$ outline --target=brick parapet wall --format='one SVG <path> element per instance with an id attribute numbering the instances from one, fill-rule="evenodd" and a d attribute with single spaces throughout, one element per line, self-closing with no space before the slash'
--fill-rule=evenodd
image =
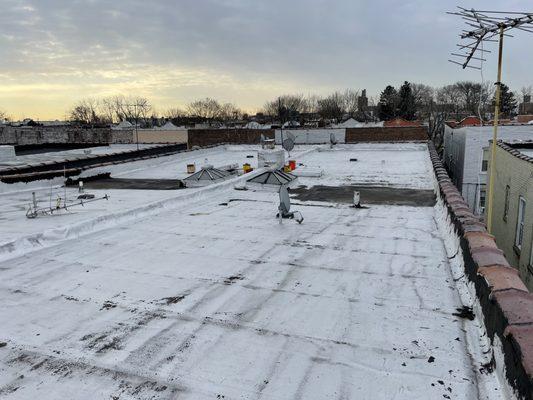
<path id="1" fill-rule="evenodd" d="M 501 341 L 508 381 L 522 399 L 533 400 L 533 296 L 521 280 L 516 269 L 511 267 L 494 241 L 494 237 L 487 232 L 485 227 L 472 213 L 457 189 L 452 183 L 438 155 L 432 142 L 429 143 L 430 156 L 438 182 L 440 193 L 459 237 L 464 259 L 465 274 L 474 285 L 482 310 L 487 332 L 492 342 L 496 335 Z"/>
<path id="2" fill-rule="evenodd" d="M 423 126 L 411 127 L 400 127 L 397 126 L 393 127 L 378 127 L 356 128 L 346 128 L 346 143 L 371 142 L 388 142 L 417 141 L 428 141 L 428 133 L 427 128 Z"/>
<path id="3" fill-rule="evenodd" d="M 188 144 L 189 148 L 196 146 L 202 147 L 215 145 L 224 143 L 229 144 L 259 144 L 260 142 L 261 135 L 273 139 L 275 134 L 274 130 L 268 129 L 263 130 L 255 129 L 192 129 L 188 131 Z"/>
<path id="4" fill-rule="evenodd" d="M 13 145 L 28 145 L 51 144 L 71 144 L 75 143 L 80 144 L 88 143 L 93 144 L 128 143 L 133 143 L 133 130 L 113 130 L 108 127 L 83 127 L 68 125 L 66 126 L 44 126 L 16 127 L 8 126 L 0 127 L 0 144 Z"/>

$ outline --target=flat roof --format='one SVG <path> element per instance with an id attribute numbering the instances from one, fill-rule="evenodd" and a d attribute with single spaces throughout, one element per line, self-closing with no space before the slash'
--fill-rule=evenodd
<path id="1" fill-rule="evenodd" d="M 0 223 L 0 231 L 18 222 L 25 226 L 11 236 L 25 238 L 15 256 L 0 262 L 0 321 L 0 341 L 7 344 L 0 348 L 0 393 L 7 398 L 76 399 L 113 398 L 168 398 L 373 399 L 501 398 L 495 374 L 486 377 L 497 396 L 480 387 L 475 351 L 469 346 L 476 323 L 454 315 L 462 305 L 450 267 L 435 207 L 362 201 L 363 209 L 330 199 L 308 201 L 293 199 L 293 208 L 306 217 L 302 225 L 287 219 L 280 225 L 276 218 L 278 194 L 270 191 L 239 190 L 242 178 L 235 178 L 215 186 L 174 191 L 112 190 L 109 202 L 87 204 L 87 210 L 26 221 L 23 211 L 12 209 Z M 299 184 L 310 189 L 317 186 L 368 186 L 428 191 L 434 188 L 434 177 L 426 144 L 373 144 L 297 147 L 292 154 L 301 170 L 323 170 L 321 177 L 299 177 Z M 215 164 L 250 162 L 257 167 L 256 146 L 227 146 L 196 153 L 186 153 L 114 167 L 117 176 L 134 178 L 179 178 L 191 160 Z M 15 203 L 25 197 L 27 192 L 4 191 L 4 197 Z M 75 224 L 80 235 L 67 232 Z"/>

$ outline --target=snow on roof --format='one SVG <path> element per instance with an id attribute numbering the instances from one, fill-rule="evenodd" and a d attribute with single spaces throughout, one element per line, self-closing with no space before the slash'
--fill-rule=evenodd
<path id="1" fill-rule="evenodd" d="M 453 255 L 445 252 L 444 243 L 450 240 L 438 225 L 438 208 L 412 205 L 372 204 L 362 194 L 361 201 L 366 208 L 356 209 L 341 201 L 306 201 L 293 198 L 293 207 L 306 217 L 301 226 L 290 220 L 280 225 L 275 217 L 279 201 L 277 193 L 233 189 L 251 176 L 244 175 L 207 187 L 173 191 L 109 190 L 110 200 L 57 216 L 27 220 L 19 206 L 30 197 L 27 186 L 3 195 L 0 237 L 5 239 L 0 253 L 1 307 L 0 389 L 21 399 L 96 398 L 218 398 L 323 399 L 342 394 L 342 398 L 402 399 L 435 399 L 451 392 L 456 399 L 478 399 L 489 385 L 492 393 L 503 393 L 495 374 L 488 373 L 478 380 L 479 361 L 478 322 L 459 319 L 454 313 L 462 304 L 449 265 Z M 295 148 L 290 156 L 307 167 L 324 169 L 322 177 L 298 177 L 306 188 L 344 187 L 348 184 L 432 190 L 434 181 L 426 144 L 401 144 L 345 145 Z M 233 146 L 180 154 L 109 167 L 113 177 L 129 178 L 176 178 L 187 165 L 208 155 L 211 162 L 248 162 L 254 148 Z M 49 200 L 49 183 L 37 191 L 38 200 L 46 205 Z M 69 197 L 78 196 L 75 187 L 67 189 Z M 85 189 L 100 196 L 104 191 Z M 59 182 L 56 190 L 63 195 Z"/>
<path id="2" fill-rule="evenodd" d="M 131 129 L 135 126 L 129 122 L 130 121 L 125 120 L 112 127 L 112 129 L 120 130 L 124 130 Z"/>
<path id="3" fill-rule="evenodd" d="M 374 127 L 382 127 L 384 123 L 383 121 L 377 122 L 360 122 L 352 118 L 349 119 L 339 124 L 335 125 L 334 126 L 334 127 L 339 128 L 355 128 Z"/>
<path id="4" fill-rule="evenodd" d="M 270 125 L 264 125 L 259 123 L 255 121 L 251 121 L 244 125 L 245 130 L 246 129 L 270 129 Z"/>
<path id="5" fill-rule="evenodd" d="M 158 128 L 161 130 L 176 130 L 180 129 L 170 121 L 168 121 L 162 126 Z"/>
<path id="6" fill-rule="evenodd" d="M 300 126 L 300 123 L 296 121 L 288 121 L 283 124 L 283 128 L 298 127 Z"/>

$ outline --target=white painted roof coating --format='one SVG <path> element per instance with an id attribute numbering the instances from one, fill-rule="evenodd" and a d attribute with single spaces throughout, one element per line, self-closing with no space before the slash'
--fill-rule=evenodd
<path id="1" fill-rule="evenodd" d="M 233 190 L 238 178 L 209 187 L 171 192 L 113 190 L 108 204 L 89 204 L 83 218 L 76 214 L 58 216 L 65 231 L 36 244 L 30 241 L 15 256 L 5 253 L 0 264 L 0 341 L 7 344 L 0 348 L 0 398 L 11 399 L 476 399 L 502 398 L 477 385 L 479 364 L 465 333 L 475 323 L 452 315 L 462 305 L 449 266 L 444 240 L 435 222 L 436 208 L 370 204 L 366 209 L 355 209 L 346 204 L 293 202 L 293 209 L 303 212 L 304 224 L 276 221 L 277 193 Z M 325 170 L 321 178 L 298 178 L 303 185 L 373 183 L 398 187 L 432 189 L 433 177 L 426 144 L 366 144 L 298 149 L 292 154 L 300 164 Z M 134 176 L 169 177 L 172 170 L 181 172 L 192 156 L 188 153 L 147 161 L 131 169 Z M 209 163 L 251 162 L 246 156 L 254 147 L 220 147 L 207 152 Z M 12 236 L 36 235 L 57 223 L 53 217 L 43 217 Z M 69 234 L 69 225 L 86 221 L 82 236 Z M 18 214 L 11 210 L 0 227 L 15 223 Z M 490 374 L 486 378 L 492 390 L 499 389 L 497 379 Z M 15 201 L 21 194 L 3 195 Z"/>

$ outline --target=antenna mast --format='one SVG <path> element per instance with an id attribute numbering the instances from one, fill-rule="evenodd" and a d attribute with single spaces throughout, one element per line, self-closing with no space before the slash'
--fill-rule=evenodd
<path id="1" fill-rule="evenodd" d="M 514 37 L 506 32 L 516 28 L 533 34 L 533 12 L 513 12 L 477 10 L 458 7 L 459 11 L 453 12 L 448 12 L 448 14 L 459 16 L 471 30 L 463 30 L 459 39 L 468 41 L 456 45 L 465 53 L 452 53 L 452 56 L 465 60 L 461 62 L 451 59 L 447 61 L 460 65 L 463 69 L 467 68 L 482 69 L 477 66 L 471 65 L 472 60 L 485 61 L 485 53 L 491 53 L 479 44 L 486 42 L 498 42 L 498 70 L 496 88 L 493 137 L 491 147 L 490 170 L 487 201 L 487 229 L 490 234 L 492 230 L 492 222 L 495 158 L 495 153 L 497 140 L 500 105 L 503 50 L 503 37 Z"/>

